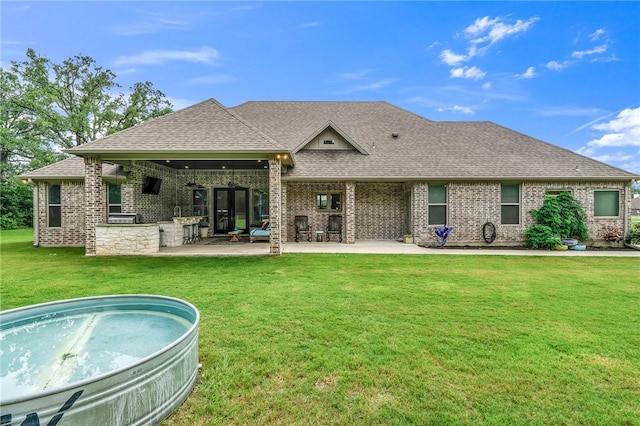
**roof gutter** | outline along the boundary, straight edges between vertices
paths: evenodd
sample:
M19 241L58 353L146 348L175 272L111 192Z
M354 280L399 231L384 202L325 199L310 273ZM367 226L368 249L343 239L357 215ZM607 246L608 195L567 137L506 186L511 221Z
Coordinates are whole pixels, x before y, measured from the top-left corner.
M289 175L281 177L284 180L293 182L298 181L302 182L323 181L350 181L373 182L425 182L429 181L434 182L560 182L583 182L587 181L600 182L625 182L629 180L629 176L597 177L521 177L484 177L480 178L470 177L452 177L434 176L430 177L424 176L400 177L377 176L369 177L354 176L312 177L298 177Z
M277 158L281 158L286 165L295 166L295 161L291 152L283 149L277 150L241 151L225 150L219 151L168 150L164 151L160 150L151 151L141 150L117 151L109 150L84 150L77 148L62 150L66 153L82 157L93 156L97 157L103 160L164 160L168 159L175 160L187 160L220 159L229 160L262 159L267 160Z

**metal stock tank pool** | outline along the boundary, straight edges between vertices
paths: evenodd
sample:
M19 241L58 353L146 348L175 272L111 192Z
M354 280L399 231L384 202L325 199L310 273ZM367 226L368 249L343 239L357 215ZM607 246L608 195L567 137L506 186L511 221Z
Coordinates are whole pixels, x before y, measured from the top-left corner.
M193 305L175 298L150 295L117 295L66 300L24 307L0 312L0 425L119 426L157 424L179 406L186 398L195 384L198 370L198 334L199 312Z

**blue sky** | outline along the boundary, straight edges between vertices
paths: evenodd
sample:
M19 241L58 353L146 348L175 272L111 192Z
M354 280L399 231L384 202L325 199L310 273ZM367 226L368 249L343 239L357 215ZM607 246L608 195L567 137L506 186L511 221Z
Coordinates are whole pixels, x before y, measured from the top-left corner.
M0 62L6 69L12 60L24 60L27 47L57 62L78 54L92 56L101 66L116 72L118 82L126 89L138 81L151 81L178 109L212 97L229 107L251 100L385 100L432 120L490 121L638 174L640 173L640 2L175 2L2 2L1 6Z

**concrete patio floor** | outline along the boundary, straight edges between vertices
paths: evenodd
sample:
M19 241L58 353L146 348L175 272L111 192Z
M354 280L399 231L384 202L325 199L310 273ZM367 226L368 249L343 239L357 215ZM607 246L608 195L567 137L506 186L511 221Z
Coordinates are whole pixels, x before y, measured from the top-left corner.
M347 244L335 242L289 242L284 245L283 254L294 253L354 253L369 254L462 255L544 256L561 256L640 257L640 251L629 249L596 250L576 251L571 250L561 251L536 250L520 248L448 248L427 248L390 240L360 240L353 244ZM173 247L164 247L154 256L247 256L270 255L268 242L260 241L253 243L232 243L221 245L208 245L206 240L200 243Z

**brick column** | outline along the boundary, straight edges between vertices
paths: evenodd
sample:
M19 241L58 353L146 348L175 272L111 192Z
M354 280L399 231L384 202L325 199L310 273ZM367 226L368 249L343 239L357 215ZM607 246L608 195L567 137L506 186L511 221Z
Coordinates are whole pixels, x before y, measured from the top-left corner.
M96 225L104 222L105 204L106 203L104 185L102 181L102 160L94 158L85 158L85 227L86 231L85 238L85 255L96 255Z
M288 240L287 232L288 228L287 213L287 183L282 181L281 186L281 243L286 244Z
M423 243L433 239L428 222L428 185L425 183L414 183L412 189L412 201L411 212L413 229L409 230L414 236L414 244Z
M269 205L270 211L269 215L270 219L270 252L274 254L282 254L282 214L281 210L282 206L282 201L281 163L280 159L269 159Z
M356 186L354 182L346 182L345 187L346 192L345 197L346 198L345 203L346 204L345 209L346 223L345 227L346 233L346 244L355 244L355 222L356 224L355 215L355 190Z

